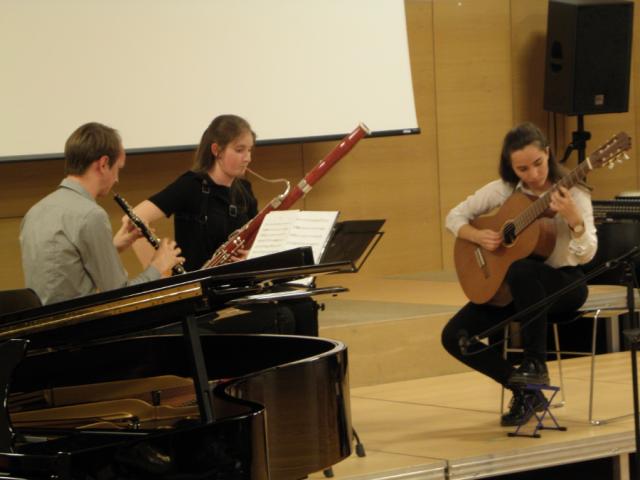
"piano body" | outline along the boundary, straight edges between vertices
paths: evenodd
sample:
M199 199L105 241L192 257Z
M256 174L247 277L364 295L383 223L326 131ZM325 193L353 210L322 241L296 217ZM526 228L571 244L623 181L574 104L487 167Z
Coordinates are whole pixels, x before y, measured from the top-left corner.
M0 316L0 384L4 396L0 412L0 477L39 479L182 479L193 478L232 479L298 479L334 464L351 454L351 435L347 351L341 342L319 338L270 335L201 335L198 329L198 321L214 321L227 304L250 294L278 291L291 292L285 281L310 275L354 271L349 262L314 265L309 248L303 248L50 305ZM176 323L182 325L182 334L161 334L157 328ZM339 288L307 294L345 291Z

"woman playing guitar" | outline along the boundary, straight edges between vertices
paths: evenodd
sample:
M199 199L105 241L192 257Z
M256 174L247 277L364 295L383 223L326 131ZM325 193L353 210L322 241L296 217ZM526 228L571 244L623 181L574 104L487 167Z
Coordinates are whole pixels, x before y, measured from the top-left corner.
M516 191L534 198L550 194L548 221L555 230L555 245L546 259L523 258L513 262L506 271L503 285L510 293L511 302L501 306L489 303L468 303L448 322L442 333L442 343L449 353L472 368L486 375L514 392L509 412L502 416L501 425L510 426L525 424L533 414L526 404L542 408L542 393L525 390L521 386L528 384L547 384L549 379L546 363L547 327L547 313L572 312L580 308L587 296L587 285L577 288L543 311L538 311L521 320L524 357L519 367L515 368L503 357L500 349L490 348L476 354L484 345L472 345L466 355L462 354L459 344L461 338L475 335L545 298L551 293L579 279L584 274L578 266L587 263L596 254L597 242L589 189L580 183L570 189L555 185L565 173L552 154L547 141L541 130L529 122L514 127L504 138L499 167L500 179L487 184L451 210L446 219L446 226L457 238L477 246L477 255L508 248L505 244L506 231L475 227L471 224L478 217L504 205Z

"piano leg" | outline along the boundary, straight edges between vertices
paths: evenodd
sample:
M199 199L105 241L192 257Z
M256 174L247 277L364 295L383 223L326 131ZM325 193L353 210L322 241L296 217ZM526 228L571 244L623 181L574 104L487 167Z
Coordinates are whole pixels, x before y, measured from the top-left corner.
M8 404L8 397L11 379L13 375L13 371L24 357L29 342L26 340L12 339L0 344L0 386L1 390L0 405L0 452L9 452L13 451L13 444L15 435L12 428L8 412L6 408Z
M363 445L355 429L353 427L352 429L353 436L356 443L356 453L358 457L362 457L367 456ZM334 476L333 467L328 468L323 470L323 473L326 478L333 478Z

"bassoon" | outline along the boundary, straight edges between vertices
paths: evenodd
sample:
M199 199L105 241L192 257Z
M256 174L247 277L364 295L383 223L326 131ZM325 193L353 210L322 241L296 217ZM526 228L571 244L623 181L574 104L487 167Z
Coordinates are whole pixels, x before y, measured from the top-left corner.
M133 224L138 228L149 243L157 250L160 245L160 241L138 215L136 215L129 204L121 195L114 193L114 199L127 215ZM172 274L185 274L185 269L181 264L177 264L172 267Z
M369 129L361 122L351 133L346 136L321 160L315 165L293 189L275 197L252 219L231 235L229 239L217 249L209 260L201 268L208 268L229 262L237 253L239 249L246 249L250 248L266 215L272 211L289 209L296 201L305 196L320 179L342 158L354 147L356 143L369 133Z

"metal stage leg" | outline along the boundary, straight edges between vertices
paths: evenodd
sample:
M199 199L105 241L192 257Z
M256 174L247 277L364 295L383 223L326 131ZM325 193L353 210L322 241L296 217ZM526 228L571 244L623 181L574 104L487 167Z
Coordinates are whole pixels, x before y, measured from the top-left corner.
M630 480L629 460L629 456L627 453L612 457L613 465L612 480Z

